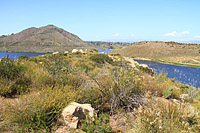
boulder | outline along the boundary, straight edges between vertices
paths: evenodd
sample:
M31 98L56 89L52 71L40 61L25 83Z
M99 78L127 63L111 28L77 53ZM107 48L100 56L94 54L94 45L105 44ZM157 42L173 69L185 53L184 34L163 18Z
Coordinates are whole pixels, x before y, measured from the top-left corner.
M58 52L53 52L52 54L54 55L60 53Z
M74 102L71 103L67 106L66 106L62 112L62 116L64 120L65 124L71 128L77 128L79 123L81 119L85 119L86 118L86 114L87 114L91 117L93 117L95 112L94 108L91 107L91 104L81 104Z
M77 49L73 49L72 52L73 53L75 53L79 51Z
M68 54L70 52L66 51L65 50L64 54Z

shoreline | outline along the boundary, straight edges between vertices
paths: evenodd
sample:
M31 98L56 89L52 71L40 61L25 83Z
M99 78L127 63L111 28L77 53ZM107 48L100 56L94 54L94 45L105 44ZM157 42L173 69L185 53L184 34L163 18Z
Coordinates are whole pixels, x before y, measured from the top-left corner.
M180 66L184 66L191 67L200 68L200 65L193 64L189 64L174 62L169 62L162 60L151 59L145 58L134 58L132 59L141 60L148 61L152 61L165 64L168 64Z

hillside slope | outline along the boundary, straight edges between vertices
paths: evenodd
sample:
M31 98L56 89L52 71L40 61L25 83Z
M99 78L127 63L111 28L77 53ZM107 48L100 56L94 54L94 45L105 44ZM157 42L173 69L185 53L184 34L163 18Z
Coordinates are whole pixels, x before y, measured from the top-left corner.
M193 64L200 65L200 45L198 44L188 44L172 42L168 42L152 41L145 41L137 43L127 46L126 46L120 49L116 49L113 53L118 53L123 56L130 56L138 58L144 58L156 60L161 60L166 62L179 63Z
M74 48L93 48L92 46L84 42L77 36L53 25L43 26L45 27L36 28L34 27L26 29L16 34L14 34L7 36L1 36L0 39L0 50L3 51L21 51L28 52L32 51L37 52L48 52L59 51L70 50Z

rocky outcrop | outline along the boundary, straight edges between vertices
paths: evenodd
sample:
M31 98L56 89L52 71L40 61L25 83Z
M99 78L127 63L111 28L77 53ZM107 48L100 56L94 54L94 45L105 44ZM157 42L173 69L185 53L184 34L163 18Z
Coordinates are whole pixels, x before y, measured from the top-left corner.
M93 117L95 113L94 107L93 109L90 104L81 104L74 102L73 102L71 103L66 107L64 109L62 113L62 116L66 125L67 126L71 128L77 128L79 123L81 119L85 119L86 118L86 114L87 114L91 117Z

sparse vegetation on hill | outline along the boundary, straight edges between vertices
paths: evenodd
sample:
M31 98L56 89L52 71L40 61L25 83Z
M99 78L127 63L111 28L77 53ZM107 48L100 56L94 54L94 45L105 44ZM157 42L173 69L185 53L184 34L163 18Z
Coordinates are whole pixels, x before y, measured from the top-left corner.
M175 63L184 65L199 66L200 68L200 45L198 44L187 44L174 42L170 42L150 41L144 41L142 42L137 43L127 46L125 46L122 48L114 50L113 53L117 53L123 56L133 57L135 58L144 59L151 59L157 61L169 63Z
M84 53L79 52L66 54L62 53L26 58L24 57L14 61L6 58L0 61L0 91L0 132L6 131L21 132L53 132L65 124L61 119L61 113L65 106L71 102L88 103L95 109L98 115L93 118L88 118L81 121L82 125L79 126L80 131L91 132L97 131L101 132L115 132L119 131L124 132L199 132L200 128L199 113L200 103L199 99L200 95L198 89L185 85L181 84L171 79L166 78L166 75L159 75L150 73L142 69L138 69L118 55L99 54L94 51L88 51ZM182 94L187 95L187 98L180 99ZM11 66L8 70L6 66ZM12 93L13 90L18 93ZM19 73L16 76L15 72Z
M23 52L47 52L62 51L71 50L75 48L78 49L112 49L120 47L126 45L128 45L128 43L121 43L115 42L117 43L111 42L113 43L103 42L85 42L83 41L77 36L53 25L49 25L42 27L38 28L32 27L24 30L18 33L9 35L4 35L0 36L0 52L4 51Z

